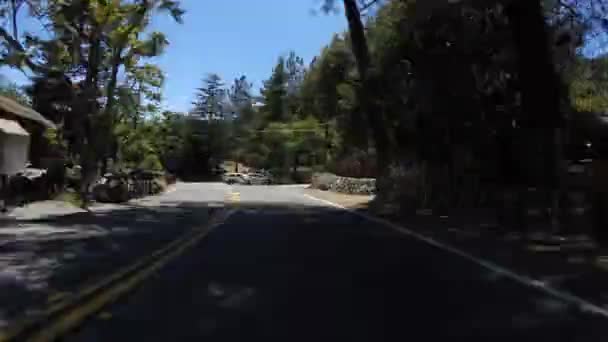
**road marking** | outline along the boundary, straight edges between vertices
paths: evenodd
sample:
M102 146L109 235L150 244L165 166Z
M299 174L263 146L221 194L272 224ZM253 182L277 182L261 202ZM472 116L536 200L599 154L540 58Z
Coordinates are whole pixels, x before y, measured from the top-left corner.
M356 211L333 202L318 198L307 194L302 194L306 197L315 201L344 210L350 213L366 219L386 226L399 233L410 236L442 250L457 255L497 274L505 276L523 285L542 291L563 301L578 305L581 310L591 312L602 316L608 319L608 310L598 305L566 291L557 289L546 283L528 276L519 274L507 268L490 261L477 257L447 244L436 240L418 233L412 230L384 219L376 217Z
M225 200L226 202L231 203L239 203L240 201L240 193L238 192L231 192L227 194L226 193Z
M98 314L97 318L101 320L110 320L112 318L112 314L111 313L107 311L104 311L99 314Z
M62 300L68 296L72 295L71 294L71 293L61 291L63 292L56 292L48 296L47 301L47 303L53 303Z
M319 218L317 217L310 216L306 216L303 218L303 222L306 223L314 223L319 221Z
M0 342L21 341L47 342L54 341L80 325L89 317L96 314L106 306L112 303L158 271L165 265L208 236L212 231L226 222L237 210L229 210L216 221L217 217L211 218L208 223L192 230L151 254L114 273L93 285L87 286L78 293L73 300L59 303L48 308L38 317L19 322L5 331L0 332Z

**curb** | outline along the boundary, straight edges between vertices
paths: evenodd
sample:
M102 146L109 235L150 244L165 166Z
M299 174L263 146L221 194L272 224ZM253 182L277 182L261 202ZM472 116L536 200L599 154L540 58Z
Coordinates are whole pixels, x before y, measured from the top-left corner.
M385 226L398 233L409 236L449 253L456 255L465 259L495 273L506 277L520 284L533 289L539 290L549 295L571 304L578 305L581 311L594 313L608 319L608 309L607 309L566 291L558 289L540 280L521 274L488 260L474 256L464 251L445 243L418 233L413 230L378 217L356 211L333 202L315 197L304 193L304 196L315 201L320 202L333 207L341 209L370 221L378 223Z
M131 264L90 285L85 284L74 296L62 302L48 307L38 316L20 321L8 327L6 331L0 332L0 342L29 341L49 342L54 341L80 325L88 318L98 312L105 306L113 302L134 288L151 275L172 260L203 239L233 214L235 210L227 211L211 212L208 222L197 228L192 229L156 251L137 260Z

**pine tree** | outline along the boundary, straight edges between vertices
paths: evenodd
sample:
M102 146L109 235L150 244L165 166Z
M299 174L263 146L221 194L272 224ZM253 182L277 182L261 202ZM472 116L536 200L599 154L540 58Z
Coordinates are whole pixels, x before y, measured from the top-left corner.
M234 113L236 117L242 117L242 112L247 111L251 108L253 99L251 92L252 84L248 82L246 76L242 75L240 78L236 78L229 92L229 97L231 106Z
M285 63L286 70L287 74L287 92L290 96L296 94L299 90L304 78L305 72L304 62L303 58L296 55L294 51L291 51Z
M196 99L193 103L194 107L192 111L192 114L207 120L217 120L224 119L225 109L226 91L220 76L212 73L207 76L203 81L203 86L197 89Z
M285 66L285 58L280 57L275 67L269 80L264 82L264 88L260 90L264 99L264 106L262 107L262 111L265 115L267 120L272 121L283 121L287 119L287 111L286 100L288 75Z

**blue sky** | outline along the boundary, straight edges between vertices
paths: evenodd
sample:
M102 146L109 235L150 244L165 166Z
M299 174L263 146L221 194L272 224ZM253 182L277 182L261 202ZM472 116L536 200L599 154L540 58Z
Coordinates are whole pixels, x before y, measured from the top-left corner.
M194 89L199 86L206 73L213 72L217 73L228 83L243 73L259 89L262 81L268 77L279 56L293 50L308 62L331 40L333 33L345 31L347 23L343 15L313 15L310 11L319 7L319 0L185 0L183 5L187 11L184 18L184 24L176 24L168 16L157 16L152 23L154 29L166 32L171 43L166 53L156 60L167 75L165 88L166 104L169 108L182 111L188 109L193 97Z
M166 73L166 81L164 87L164 107L171 110L184 111L188 110L196 87L200 86L202 78L208 73L213 72L219 74L228 83L243 74L253 82L256 90L261 86L261 82L268 77L279 56L293 50L308 62L319 53L322 47L330 42L333 34L345 30L347 24L343 14L312 14L311 11L319 8L319 0L182 0L182 5L186 10L183 24L177 24L169 16L159 15L153 19L152 29L164 32L168 37L170 45L164 55L154 60ZM4 68L0 72L10 80L21 84L28 81L21 72Z

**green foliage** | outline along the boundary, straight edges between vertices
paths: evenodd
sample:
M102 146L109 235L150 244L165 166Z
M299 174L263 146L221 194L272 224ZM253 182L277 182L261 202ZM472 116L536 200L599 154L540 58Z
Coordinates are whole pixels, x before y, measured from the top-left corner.
M252 88L252 84L248 82L246 76L244 75L234 80L233 84L228 92L229 97L231 106L235 109L237 115L240 116L244 115L247 116L250 112L251 107L253 98L251 88ZM244 111L246 113L240 113Z
M74 206L79 208L83 206L83 201L79 194L75 192L71 192L66 191L59 193L54 199L54 200L59 201L66 202Z
M27 106L31 106L31 100L22 87L19 87L17 84L8 82L4 81L0 85L0 95L10 98L21 104Z
M155 138L158 124L147 119L157 112L162 96L163 73L157 66L146 62L149 58L159 56L168 45L168 39L163 32L151 32L149 28L152 17L165 12L181 23L183 12L179 1L159 0L146 1L104 0L82 1L34 1L0 2L0 18L13 21L14 27L9 31L0 26L2 64L33 74L33 84L28 90L34 108L45 116L61 124L56 134L48 134L44 139L53 150L66 149L67 158L77 160L83 171L81 190L85 192L96 173L97 164L111 158L125 158L115 163L135 167L160 168L161 152ZM27 10L29 14L45 25L45 39L30 33L19 35L17 22L10 19L22 17L18 10ZM20 5L13 7L12 2Z
M192 113L206 120L211 120L224 119L225 114L226 96L227 92L221 79L217 74L209 74L203 81L203 86L197 89L195 102L193 103L194 107Z
M153 170L158 170L159 158L159 151L156 143L158 128L154 122L145 121L133 127L126 123L118 124L115 129L115 133L119 141L119 149L118 153L122 165L127 168L131 169L136 168L146 168L150 166L154 166ZM155 159L158 163L154 163Z
M286 96L287 98L287 89L286 85L288 80L288 76L285 67L285 59L281 56L272 72L270 79L264 82L264 88L260 90L264 99L263 101L264 105L261 110L267 121L280 121L289 119L288 118Z
M50 128L46 128L43 134L44 139L47 144L49 144L49 148L53 150L58 151L64 152L67 148L67 144L66 143L61 137L59 133L58 129Z
M160 157L156 154L149 154L145 156L143 160L138 166L140 169L149 170L159 171L163 170L163 166L161 162Z
M306 74L300 91L301 105L301 111L306 114L311 115L323 122L333 122L336 129L332 134L337 140L332 143L340 143L334 146L341 153L348 153L350 149L365 146L367 142L367 136L366 125L360 111L360 105L358 99L360 88L358 78L355 71L355 62L347 41L348 37L343 37L339 35L335 35L330 45L324 48L320 55L315 60Z
M592 1L543 1L549 41L531 45L551 46L556 62L536 60L515 38L517 32L538 34L527 21L529 31L518 31L504 5L494 1L376 1L344 1L350 32L335 35L308 67L294 51L280 57L261 89L261 107L255 106L251 83L242 75L227 87L217 74L208 74L197 91L191 114L160 112L164 72L149 59L162 54L170 42L163 32L150 31L151 17L162 11L181 23L183 12L178 1L17 1L21 10L27 8L49 26L49 39L0 28L1 63L33 74L33 85L25 92L10 84L0 87L0 93L32 106L50 119L63 123L57 132L45 131L44 142L90 166L107 157L117 157L125 167L164 168L189 176L204 175L221 160L229 158L254 167L272 169L282 176L296 173L298 167L327 167L352 170L366 160L376 160L381 152L393 157L386 160L412 159L439 169L448 169L458 178L456 147L468 151L482 166L525 163L539 151L514 147L536 136L521 134L522 129L561 115L530 110L561 96L562 111L601 112L608 111L608 59L599 57L591 61L577 52L590 33L602 32L602 9L587 7ZM549 64L559 71L568 86L546 85L553 95L545 96L529 86L532 73L521 62L544 66ZM0 18L8 22L15 13L7 1L0 2ZM326 0L326 11L339 2ZM355 12L366 7L364 20Z
M577 111L583 112L608 113L608 57L604 57L590 60L579 58L574 69L570 86L570 93L573 106Z

